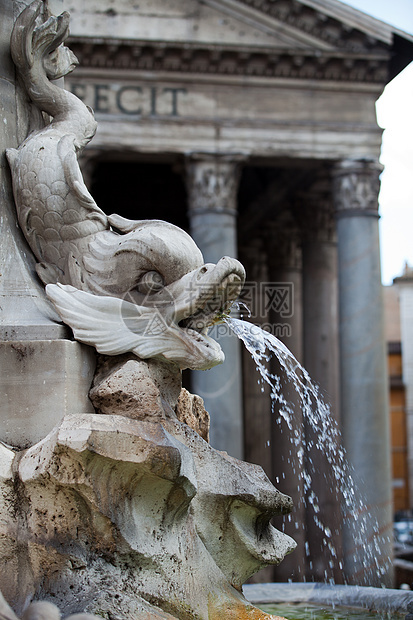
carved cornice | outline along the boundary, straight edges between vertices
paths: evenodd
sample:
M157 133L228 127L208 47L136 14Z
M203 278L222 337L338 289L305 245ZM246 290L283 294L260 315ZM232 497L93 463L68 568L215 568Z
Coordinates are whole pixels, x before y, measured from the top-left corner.
M386 45L361 31L345 24L340 21L295 0L237 0L243 4L260 11L294 28L343 50L354 53L364 53L374 51L385 51Z
M378 196L380 188L380 181L379 176L384 167L377 161L359 160L345 160L337 164L333 171L333 192L336 214L339 217L354 216L371 216L378 217Z
M197 74L244 76L272 78L285 78L360 82L384 84L388 76L388 52L372 53L367 54L334 52L317 54L309 50L297 50L291 51L266 48L243 48L158 42L150 43L142 41L83 38L72 37L69 42L71 48L79 59L82 69L152 71Z

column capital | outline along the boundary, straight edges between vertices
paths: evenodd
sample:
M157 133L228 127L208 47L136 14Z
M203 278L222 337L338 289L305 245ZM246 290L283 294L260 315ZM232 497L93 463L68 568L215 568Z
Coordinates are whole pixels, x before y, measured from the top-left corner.
M380 181L379 177L384 167L377 160L371 159L362 159L354 160L350 159L338 162L334 167L332 171L333 185L333 193L336 215L337 217L356 216L368 216L379 217L378 212L378 196L380 188Z
M222 154L194 152L187 155L186 160L186 175L189 200L189 211L195 213L226 213L230 215L236 215L237 193L241 169L239 164L247 158L241 154Z

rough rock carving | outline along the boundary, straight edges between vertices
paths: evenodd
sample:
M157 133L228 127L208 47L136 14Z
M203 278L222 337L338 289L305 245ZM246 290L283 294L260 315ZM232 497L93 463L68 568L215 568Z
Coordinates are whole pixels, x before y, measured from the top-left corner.
M61 620L60 612L57 606L52 603L43 601L38 601L30 604L25 611L22 617L22 620ZM19 620L15 613L7 603L0 592L0 618L3 620ZM67 617L67 620L100 620L97 616L85 613L80 613L78 614L73 614Z
M47 295L78 340L95 347L101 354L90 395L96 414L71 414L43 440L21 453L0 444L0 523L3 553L0 557L0 589L17 614L31 614L30 601L53 601L64 614L92 613L115 620L206 620L274 618L250 605L242 595L242 583L262 566L279 563L295 546L294 541L270 525L271 516L290 512L292 500L275 489L261 469L216 451L208 443L208 420L199 398L181 390L181 368L206 369L224 360L220 346L206 335L209 326L231 305L242 287L245 272L239 262L225 257L215 265L204 265L201 253L189 236L167 222L126 220L116 215L107 217L96 205L84 184L76 156L93 136L96 126L93 115L76 97L50 82L74 68L77 60L63 44L68 32L69 14L45 19L42 0L35 0L18 18L12 36L12 55L31 101L53 120L30 134L17 150L8 149L19 223L38 262L37 271L46 286Z

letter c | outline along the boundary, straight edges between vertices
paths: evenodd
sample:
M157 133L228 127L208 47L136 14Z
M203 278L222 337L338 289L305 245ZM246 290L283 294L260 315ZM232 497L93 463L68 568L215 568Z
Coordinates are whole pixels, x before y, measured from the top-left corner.
M119 89L116 94L116 103L118 108L122 113L127 114L142 114L142 108L140 107L135 110L132 110L125 107L122 102L122 97L125 92L130 91L135 91L142 95L142 88L138 86L124 86Z

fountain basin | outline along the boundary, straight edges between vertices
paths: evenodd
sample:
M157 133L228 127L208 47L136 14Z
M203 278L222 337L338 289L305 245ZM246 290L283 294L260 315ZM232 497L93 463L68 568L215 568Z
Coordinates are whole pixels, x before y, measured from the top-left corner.
M321 583L264 583L262 584L246 584L243 588L244 596L252 603L259 606L268 604L285 603L305 603L313 605L334 607L338 606L356 609L363 609L391 615L381 617L403 618L407 611L407 604L413 601L413 591L357 586L333 585Z

